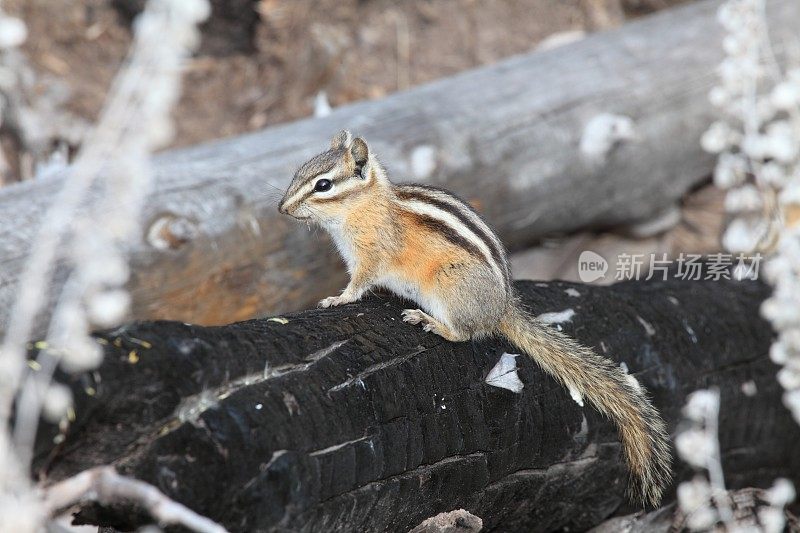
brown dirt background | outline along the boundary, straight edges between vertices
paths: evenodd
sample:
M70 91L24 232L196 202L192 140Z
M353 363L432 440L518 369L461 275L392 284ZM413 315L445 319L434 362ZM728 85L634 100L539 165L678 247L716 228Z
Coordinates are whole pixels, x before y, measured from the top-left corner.
M172 146L181 146L237 134L312 115L315 95L324 90L334 107L353 101L374 98L533 49L547 37L560 32L597 30L616 26L628 19L682 2L675 0L410 0L213 0L213 14L204 27L200 50L186 65L183 97L174 112L177 130ZM64 83L68 89L65 110L91 122L98 114L111 80L123 62L131 41L130 20L143 4L143 0L5 0L4 10L25 20L30 35L22 49L35 70Z

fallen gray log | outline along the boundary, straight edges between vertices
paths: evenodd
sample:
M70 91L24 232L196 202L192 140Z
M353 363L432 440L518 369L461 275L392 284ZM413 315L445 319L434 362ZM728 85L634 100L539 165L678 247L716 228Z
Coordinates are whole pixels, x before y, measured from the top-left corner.
M99 371L72 379L77 418L61 444L52 451L53 432L41 434L36 475L55 481L97 464L113 464L123 473L152 483L170 497L236 531L407 531L431 516L461 508L481 518L487 530L520 531L586 530L621 509L627 479L614 426L590 407L580 407L567 392L526 357L517 359L524 388L519 395L485 384L486 375L509 345L497 341L450 343L399 320L403 302L383 295L346 306L210 328L173 322L143 322L101 334L107 354ZM757 312L769 289L757 282L627 282L608 287L561 283L518 283L524 301L536 314L574 309L574 318L558 327L626 366L650 392L673 434L687 393L716 384L721 390L720 440L726 481L731 488L769 486L779 475L800 484L800 456L796 452L800 429L781 403L782 390L775 378L777 368L767 356L773 333ZM79 518L125 530L148 519L131 509L90 507ZM677 463L678 479L693 475L683 464Z
M418 180L445 186L476 204L512 250L523 247L548 234L642 221L673 205L691 187L710 173L714 158L702 152L698 141L714 115L706 95L716 78L713 70L722 58L722 30L714 16L721 1L707 0L665 12L557 49L520 56L375 101L363 102L337 109L331 116L274 127L254 134L162 154L155 160L156 186L142 217L146 230L132 247L134 318L166 318L212 324L305 307L345 286L344 270L324 236L309 235L304 227L276 214L276 187L286 186L296 166L325 146L333 133L344 127L366 136L396 180ZM0 189L0 318L7 310L39 220L61 182L60 178ZM631 118L635 135L603 156L582 154L580 147L585 127L599 115L607 113ZM800 27L800 4L793 0L772 0L769 4L770 30L777 40Z

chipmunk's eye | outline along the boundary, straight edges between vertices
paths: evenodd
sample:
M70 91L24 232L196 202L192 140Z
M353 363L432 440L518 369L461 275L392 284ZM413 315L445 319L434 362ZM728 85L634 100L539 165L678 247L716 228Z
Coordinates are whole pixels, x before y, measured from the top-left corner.
M330 190L332 186L332 182L327 179L320 179L315 183L314 192L324 192Z

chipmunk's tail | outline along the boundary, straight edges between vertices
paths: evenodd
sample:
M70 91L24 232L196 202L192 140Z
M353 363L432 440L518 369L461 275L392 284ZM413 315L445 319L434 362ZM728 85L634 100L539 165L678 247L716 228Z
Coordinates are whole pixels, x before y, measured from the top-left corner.
M666 487L671 481L671 456L669 438L660 415L650 402L645 391L634 378L630 376L608 359L600 356L571 338L540 322L515 305L501 322L499 332L535 360L545 371L571 390L588 399L598 410L616 423L630 473L628 494L631 499L644 505L657 506Z

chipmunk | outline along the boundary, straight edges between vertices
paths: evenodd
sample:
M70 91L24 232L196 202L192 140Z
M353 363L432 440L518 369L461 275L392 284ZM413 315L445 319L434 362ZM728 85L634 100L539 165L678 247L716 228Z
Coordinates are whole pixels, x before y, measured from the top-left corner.
M348 268L351 280L340 295L322 299L320 307L336 306L356 301L371 287L382 287L417 304L421 308L402 311L403 320L455 343L495 335L505 337L563 385L577 391L616 423L630 473L629 496L635 501L656 506L671 478L670 445L663 421L639 384L611 361L540 321L524 310L512 287L512 276L505 249L493 231L468 204L444 190L418 184L393 184L363 138L354 138L345 130L333 137L330 148L300 166L279 205L280 213L321 225L331 236Z

